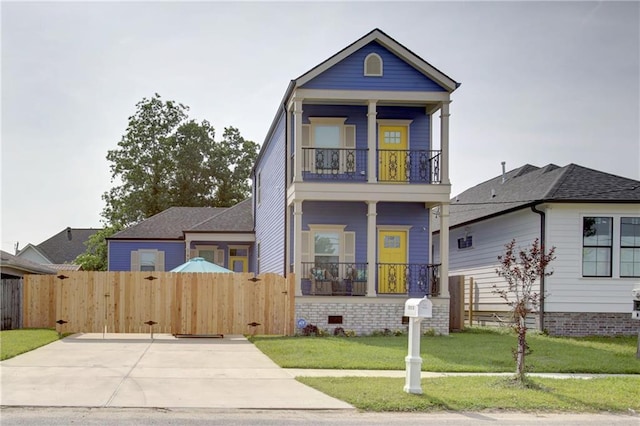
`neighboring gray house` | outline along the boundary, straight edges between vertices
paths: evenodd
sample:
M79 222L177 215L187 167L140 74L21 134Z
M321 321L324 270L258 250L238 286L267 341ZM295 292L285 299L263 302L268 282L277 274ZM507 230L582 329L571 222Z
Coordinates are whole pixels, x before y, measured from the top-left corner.
M4 251L0 251L1 258L0 259L0 266L2 279L22 278L25 274L55 274L56 270L50 267L18 257Z
M544 295L537 326L553 335L604 335L637 333L638 323L631 319L631 288L640 281L640 181L613 175L572 164L562 167L551 164L541 168L528 165L512 170L467 190L451 200L449 243L450 275L465 275L465 310L469 300L469 278L474 277L473 316L485 324L496 323L508 318L508 309L503 300L493 293L493 285L505 286L504 281L496 275L499 255L503 254L505 244L515 238L518 246L527 246L537 237L548 247L556 247L556 259L550 267L554 274L542 281L540 290ZM433 248L436 260L440 258L438 229L434 233Z
M56 269L78 269L78 265L73 265L74 260L81 254L85 252L87 248L85 244L91 236L101 230L90 228L72 228L68 227L38 245L28 244L15 255L19 258L24 259Z

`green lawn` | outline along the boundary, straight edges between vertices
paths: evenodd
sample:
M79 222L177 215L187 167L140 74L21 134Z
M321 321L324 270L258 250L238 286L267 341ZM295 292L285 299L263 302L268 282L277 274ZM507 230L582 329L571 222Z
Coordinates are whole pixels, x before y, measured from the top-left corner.
M530 411L591 412L607 411L627 414L640 411L640 377L613 377L586 379L529 378L529 387L515 386L509 377L462 376L422 379L421 383L423 395L415 395L404 392L404 378L336 377L299 377L298 380L329 395L347 402L362 410L371 411L497 410ZM404 370L407 351L407 336L363 337L272 337L258 336L251 338L256 346L282 367L292 368L341 369L381 369ZM640 374L640 360L636 359L637 338L633 337L605 338L556 338L530 333L528 341L533 353L526 358L529 371L539 372ZM516 344L516 336L509 331L489 329L468 329L467 331L446 336L422 336L421 343L422 370L438 372L515 372L512 349Z
M407 336L357 337L271 337L257 336L250 339L257 347L282 367L292 368L347 369L380 369L405 370L404 358L407 354ZM556 338L530 332L528 340L532 353L527 357L526 364L530 372L640 374L640 362L636 357L637 337L597 338ZM443 372L515 372L515 363L512 356L512 349L516 344L516 335L499 330L471 329L469 331L442 336L422 336L421 343L422 370L426 371Z
M338 378L316 377L300 377L298 380L331 396L349 403L359 409L367 411L432 411L445 410L462 411L501 410L524 411L596 412L601 411L625 413L631 414L640 410L640 378L615 377L592 379L557 379L537 378L531 379L532 387L522 388L512 385L506 378L488 377L454 377L422 379L422 395L407 394L403 391L404 379L348 377Z
M17 330L6 330L0 331L0 360L4 360L32 350L50 343L59 339L58 333L52 329L21 329Z

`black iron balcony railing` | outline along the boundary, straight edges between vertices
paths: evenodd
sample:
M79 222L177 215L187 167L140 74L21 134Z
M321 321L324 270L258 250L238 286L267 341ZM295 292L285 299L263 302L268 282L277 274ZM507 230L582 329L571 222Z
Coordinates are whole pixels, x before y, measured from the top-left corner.
M377 267L378 271L378 286L377 290L378 294L394 294L427 295L436 296L440 294L439 277L439 264L406 264L384 263L378 263Z
M367 272L368 263L313 262L302 262L301 274L302 294L307 295L338 296L362 296L366 295L368 277ZM382 295L408 295L412 296L425 295L438 296L440 293L439 264L411 264L377 263L377 294Z
M362 296L366 295L367 281L367 263L349 263L327 262L302 262L302 274L301 281L303 294L309 295Z
M303 157L302 168L304 180L325 180L329 179L340 180L367 181L367 149L324 148L303 148Z
M397 182L430 183L435 184L441 182L440 169L441 150L378 150L378 181L383 182Z

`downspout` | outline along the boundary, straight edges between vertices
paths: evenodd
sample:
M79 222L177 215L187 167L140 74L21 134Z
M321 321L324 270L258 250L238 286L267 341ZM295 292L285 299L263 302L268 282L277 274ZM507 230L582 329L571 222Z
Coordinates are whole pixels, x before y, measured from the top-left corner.
M537 209L535 204L531 206L531 210L535 213L540 214L540 241L542 255L546 253L545 249L546 237L546 217L545 212ZM545 277L544 272L540 279L540 309L539 313L540 323L540 331L544 331L544 324L545 302Z
M289 166L289 160L287 148L287 138L289 122L288 115L285 103L283 101L282 108L284 113L285 135L285 159L284 178L285 182L284 187L284 202L285 224L285 228L283 233L283 237L284 241L283 248L284 277L288 277L289 268L287 264L287 256L288 242L287 237L288 233L287 229L290 228L289 221L289 215L287 203L288 174Z

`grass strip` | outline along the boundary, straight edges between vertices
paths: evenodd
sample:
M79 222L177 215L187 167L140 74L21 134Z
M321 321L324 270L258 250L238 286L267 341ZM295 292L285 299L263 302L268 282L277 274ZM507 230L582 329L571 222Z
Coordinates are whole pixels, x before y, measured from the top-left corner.
M281 367L292 368L402 370L406 368L404 359L407 354L407 335L400 336L326 337L286 337L256 336L251 338L252 342ZM528 340L531 352L525 361L530 372L633 374L640 374L640 363L635 357L637 337L562 338L530 333ZM474 329L466 332L451 334L447 336L422 336L421 343L422 370L437 372L511 372L516 369L511 350L516 346L516 338L514 334L498 330Z
M53 329L19 329L17 330L6 330L0 331L0 360L8 359L50 343L59 339L58 333Z
M498 410L560 412L614 412L631 414L640 411L640 378L614 377L587 379L565 379L531 378L527 388L518 387L509 379L502 377L479 377L451 377L422 379L422 395L408 394L403 391L404 379L394 378L332 377L297 377L299 381L335 398L342 400L361 410L379 412L417 412L451 410L456 411Z

